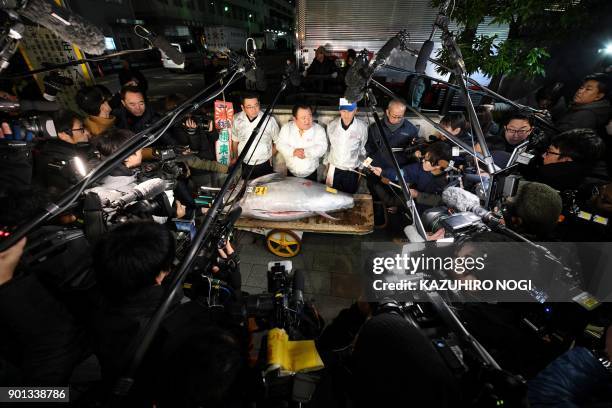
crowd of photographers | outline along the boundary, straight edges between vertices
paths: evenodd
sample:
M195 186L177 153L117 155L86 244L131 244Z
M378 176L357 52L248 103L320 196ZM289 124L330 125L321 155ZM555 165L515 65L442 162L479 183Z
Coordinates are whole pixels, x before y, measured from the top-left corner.
M181 226L197 225L205 213L195 199L199 186L219 186L263 115L258 95L244 92L233 124L229 164L218 163L216 146L219 136L207 111L196 112L170 128L151 146L133 152L62 214L0 255L0 384L72 386L78 406L94 406L109 398L139 345L133 343L165 297L177 263L181 261L189 234ZM406 116L406 105L398 99L388 102L380 128L357 117L357 104L341 98L338 105L339 115L324 128L313 120L313 108L306 103L295 105L291 121L281 127L271 117L241 165L243 179L252 179L274 172L280 154L288 175L326 183L330 188L349 193L369 190L377 204L377 224L397 228L414 222L397 185L403 176L424 221L441 210L443 190L461 179L461 187L484 190L492 179L480 163L454 149L455 144L440 132L424 139ZM558 133L541 125L533 114L511 111L492 120L504 106L479 107L478 114L495 164L502 168L517 158L516 146L524 146L530 162L521 166L519 188L504 198L503 219L509 228L535 241L610 241L609 224L580 218L581 211L607 219L611 215L612 193L608 168L612 161L607 149L611 117L609 77L599 74L587 77L567 109L553 113ZM186 295L176 297L135 375L135 383L123 401L124 406L243 406L255 401L270 407L270 393L261 392L260 374L249 362L250 334L246 322L238 256L229 240L198 256ZM113 156L122 146L161 117L147 100L147 80L141 73L126 65L120 77L122 89L115 95L103 86L83 87L74 100L82 114L59 108L38 132L7 115L2 123L3 150L0 233L7 236L20 224L34 217L42 205L55 200L95 166ZM378 305L358 301L325 328L312 307L294 338L314 337L327 368L311 401L312 406L453 406L462 396L462 386L428 338L398 313L387 313ZM518 327L524 311L517 306L485 303L463 307L461 317L507 369L530 379L529 398L532 406L573 406L610 402L612 337L609 315L600 312L596 322L605 328L594 348L577 347L562 355L542 333L528 334ZM444 116L439 124L460 141L482 153L472 127L461 112ZM480 232L469 237L474 242L510 241L496 232ZM435 222L425 223L430 241L452 233ZM395 152L401 171L398 175L380 136L381 129ZM221 285L225 294L221 307L211 306L211 290ZM172 94L164 100L168 112L185 100ZM547 92L540 92L537 103L558 104ZM338 357L338 350L352 349L349 362ZM324 57L312 71L326 68ZM590 319L580 315L572 324ZM193 289L204 285L209 294Z

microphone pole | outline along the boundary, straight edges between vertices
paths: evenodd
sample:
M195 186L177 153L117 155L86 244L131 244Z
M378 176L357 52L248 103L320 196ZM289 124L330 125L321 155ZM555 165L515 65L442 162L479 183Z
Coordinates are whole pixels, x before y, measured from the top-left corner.
M450 141L458 147L466 152L475 159L486 165L484 156L479 153L474 151L473 147L468 145L446 130L438 123L428 117L418 110L414 108L401 97L398 96L392 91L377 81L373 79L369 82L381 91L393 99L401 100L409 111L430 124Z
M468 76L467 81L473 85L477 86L486 94L509 105L518 110L528 111L534 114L535 119L542 125L551 131L559 134L559 130L550 122L537 114L539 111L531 107L520 104L505 97L499 94L487 87L481 84L474 79ZM429 57L428 61L433 63L445 70L451 73L453 70L436 59ZM406 51L413 55L417 56L420 52L410 48L406 48ZM399 68L390 66L386 66L392 69L406 71ZM442 83L447 83L434 78L430 78ZM455 87L458 85L453 85L451 86Z
M471 125L482 151L486 167L489 174L494 174L496 170L491 154L488 147L474 107L467 85L467 76L465 63L460 49L453 35L448 28L449 18L445 15L440 14L436 20L435 25L442 30L442 37L443 45L455 62L456 67L453 71L460 79L459 83L462 89L464 96L467 110ZM489 183L486 194L485 207L488 208L490 204L492 189L492 183Z
M196 110L203 104L213 99L227 88L230 84L236 82L236 71L226 85L203 101L196 102L224 77L221 78L167 114L155 123L135 135L94 169L90 173L69 189L55 202L47 203L43 211L33 219L21 225L7 238L0 242L0 252L7 249L16 243L24 236L43 223L59 214L75 202L86 187L108 174L113 168L139 149L147 146L159 138L181 114L186 116L186 112Z
M274 108L281 94L286 88L288 80L283 80L281 86L272 102L265 111L241 152L235 164L231 169L213 204L206 214L202 225L193 241L188 253L175 273L168 289L168 295L160 305L153 316L135 338L128 350L134 350L133 355L126 367L124 374L118 379L113 388L111 398L110 406L118 405L122 399L128 394L134 382L134 377L165 316L177 295L184 280L192 266L194 260L205 240L211 238L209 232L215 219L219 213L223 204L223 197L228 191L233 180L237 176L240 166L257 136L262 125L267 122L268 117Z
M372 94L372 90L368 88L365 94L369 109L375 121L379 134L390 157L395 171L398 177L398 181L401 189L406 207L409 209L414 224L420 236L425 240L427 239L427 235L417 210L416 205L401 171L399 164L394 154L391 146L386 135L381 121L376 110L376 100Z

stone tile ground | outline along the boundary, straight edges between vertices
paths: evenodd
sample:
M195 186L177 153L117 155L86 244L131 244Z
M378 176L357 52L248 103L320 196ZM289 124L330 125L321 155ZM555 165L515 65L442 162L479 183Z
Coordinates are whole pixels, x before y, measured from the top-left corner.
M304 272L305 280L305 294L307 298L313 301L327 322L331 321L342 309L347 307L358 297L360 286L358 268L361 261L360 256L361 242L365 240L371 241L388 240L385 232L377 231L371 234L362 236L305 233L302 240L302 249L296 257L290 258L294 269L300 269ZM288 259L275 256L267 250L264 236L239 230L236 236L241 262L241 269L243 290L250 293L260 293L266 291L267 282L266 277L268 262Z

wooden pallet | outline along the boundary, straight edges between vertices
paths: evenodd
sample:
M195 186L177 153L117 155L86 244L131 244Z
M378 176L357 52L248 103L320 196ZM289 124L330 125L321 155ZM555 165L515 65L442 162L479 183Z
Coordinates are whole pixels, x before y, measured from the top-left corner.
M355 207L349 209L329 214L338 220L331 220L321 216L315 216L303 219L292 221L274 221L245 218L241 218L235 223L235 227L239 229L252 230L269 230L276 229L320 233L353 234L358 235L362 235L370 233L374 230L374 218L372 197L368 194L354 194Z

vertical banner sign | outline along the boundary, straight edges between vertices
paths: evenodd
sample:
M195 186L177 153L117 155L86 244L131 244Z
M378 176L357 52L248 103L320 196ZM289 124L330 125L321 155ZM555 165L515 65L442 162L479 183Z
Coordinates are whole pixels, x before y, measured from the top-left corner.
M45 27L32 25L26 25L24 35L19 46L19 49L29 69L32 70L39 69L44 67L43 63L54 65L65 63L85 58L84 54L77 46L62 40ZM85 63L77 66L68 67L58 71L60 75L71 78L74 84L63 88L57 95L59 103L63 106L76 110L75 95L79 88L84 84L89 85L93 85L93 80L89 66ZM36 74L35 78L40 88L43 89L43 79L46 73ZM59 5L61 5L59 1L55 1Z
M215 148L217 161L221 164L229 165L230 161L230 151L231 129L232 129L234 112L232 103L221 100L217 100L214 104L214 123L219 135Z

